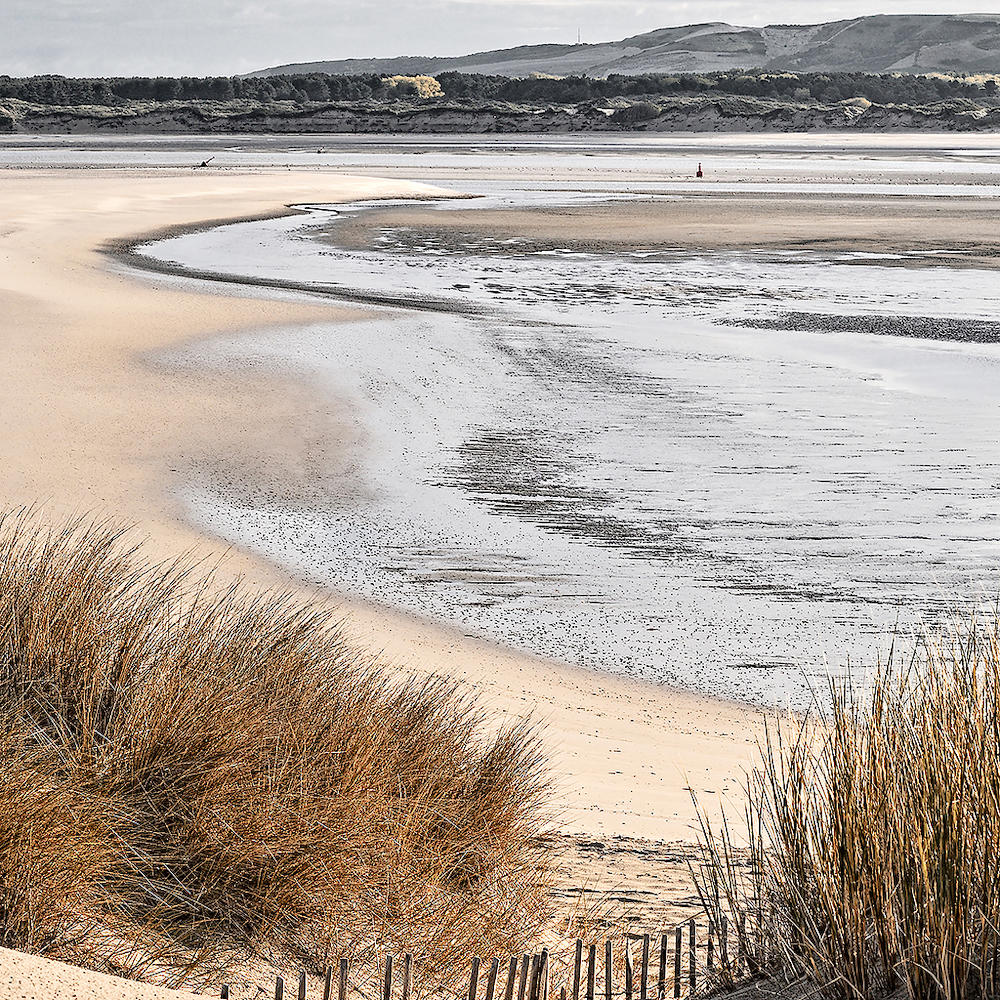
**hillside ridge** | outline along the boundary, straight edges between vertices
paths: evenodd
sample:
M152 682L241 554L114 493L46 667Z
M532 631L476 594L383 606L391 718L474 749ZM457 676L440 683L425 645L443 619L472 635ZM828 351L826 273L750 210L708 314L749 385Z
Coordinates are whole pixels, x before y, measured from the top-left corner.
M650 73L706 72L745 68L807 72L837 71L927 73L1000 73L1000 14L968 14L874 15L810 25L735 26L720 21L657 29L616 41L572 44L542 43L482 51L462 56L402 56L387 58L361 58L296 63L266 68L247 75L264 76L290 73L375 74L434 74L446 71L525 77L534 74L606 76L615 73L627 75Z

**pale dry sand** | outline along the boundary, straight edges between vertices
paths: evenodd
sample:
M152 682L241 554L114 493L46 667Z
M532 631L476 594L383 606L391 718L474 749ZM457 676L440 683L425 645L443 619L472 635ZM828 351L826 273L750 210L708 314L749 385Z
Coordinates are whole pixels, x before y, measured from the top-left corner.
M132 1000L190 1000L192 994L137 982L78 968L67 964L0 948L0 1000L119 1000L126 997Z
M348 414L302 386L270 377L246 378L165 370L145 360L149 353L192 339L238 330L350 317L349 306L236 289L205 289L126 274L96 249L105 243L161 227L274 212L291 203L419 194L429 189L403 182L296 173L125 172L92 170L0 173L0 421L1 507L40 504L46 520L77 513L105 514L136 523L157 556L170 557L189 549L209 557L223 555L224 547L186 525L169 498L180 468L221 454L250 471L267 466L269 481L291 483L321 467L330 477L361 443ZM531 658L380 607L342 600L347 627L360 644L405 669L442 672L469 680L501 714L533 712L543 723L556 777L553 799L564 830L594 836L623 835L678 841L693 838L689 782L711 804L734 787L753 747L755 715L739 706ZM244 553L229 551L221 573L243 575L251 584L299 586L276 568Z

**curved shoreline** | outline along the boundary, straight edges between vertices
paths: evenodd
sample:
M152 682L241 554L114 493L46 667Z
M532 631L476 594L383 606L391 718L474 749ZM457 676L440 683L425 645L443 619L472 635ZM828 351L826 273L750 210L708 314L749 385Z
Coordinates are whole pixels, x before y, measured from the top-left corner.
M0 460L9 472L0 501L6 507L45 501L42 513L51 520L82 511L105 513L139 525L155 555L167 559L187 550L223 563L218 573L243 577L250 585L275 586L314 596L316 592L265 561L221 544L181 521L170 496L193 460L220 453L253 467L273 457L292 462L319 439L333 461L350 449L349 416L334 405L318 407L307 386L269 376L181 373L159 370L145 360L160 349L221 334L353 317L350 306L165 287L109 267L108 246L163 228L286 212L288 203L363 200L374 193L425 192L394 182L311 174L242 172L221 178L165 170L138 177L104 170L5 174L0 206L12 229L0 238L6 266L0 278L0 416L8 430L0 447ZM471 683L500 719L532 712L545 723L565 829L593 836L628 835L690 841L693 818L689 787L717 796L736 783L754 745L754 712L740 706L521 655L401 613L339 598L351 637L363 648L407 670L447 673Z
M486 315L486 310L471 306L463 307L452 300L427 298L423 299L368 293L360 290L335 286L189 268L157 259L141 252L139 247L152 243L211 230L220 227L285 218L309 214L309 207L289 203L284 209L238 217L207 220L195 223L165 226L143 233L106 241L100 248L101 252L127 267L142 271L229 285L240 285L263 289L298 292L353 304L434 312L447 312L468 315ZM448 199L462 200L473 197L442 192L439 196L414 197L405 199L416 203Z

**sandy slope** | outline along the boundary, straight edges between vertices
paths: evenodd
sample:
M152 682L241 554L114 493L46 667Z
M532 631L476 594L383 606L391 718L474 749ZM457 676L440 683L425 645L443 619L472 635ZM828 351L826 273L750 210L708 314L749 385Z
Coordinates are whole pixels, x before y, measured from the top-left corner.
M336 468L355 446L345 413L299 386L266 376L234 383L235 376L164 371L145 361L144 353L191 338L223 332L351 315L347 306L259 295L251 290L206 290L124 274L94 248L106 241L164 226L269 212L289 203L420 192L403 182L288 172L230 174L89 170L58 172L0 172L0 463L0 507L40 503L50 520L74 512L100 512L136 522L163 557L194 547L202 555L220 555L223 546L185 526L169 500L176 469L221 451L250 470L266 462L272 475L300 477L313 465ZM545 723L558 783L552 800L563 809L564 828L593 835L620 834L677 840L690 839L689 780L711 803L731 787L753 744L748 714L740 707L532 659L381 608L345 602L349 628L362 644L406 668L466 676L501 713L534 711ZM229 553L222 571L265 584L290 584L276 569L241 553Z
M0 948L0 1000L116 1000L127 997L133 1000L190 1000L192 994L149 985L81 969L65 964Z

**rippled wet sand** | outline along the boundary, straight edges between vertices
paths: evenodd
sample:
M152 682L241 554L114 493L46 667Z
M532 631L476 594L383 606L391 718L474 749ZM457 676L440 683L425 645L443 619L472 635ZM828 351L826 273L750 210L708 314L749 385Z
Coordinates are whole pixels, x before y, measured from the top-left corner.
M349 403L366 441L349 477L325 483L320 497L298 505L286 496L246 503L246 484L194 469L186 502L191 514L210 529L340 589L461 624L468 631L548 655L749 700L803 704L807 684L850 659L867 664L899 633L947 615L955 600L988 599L998 592L1000 449L996 433L1000 387L995 327L1000 297L996 272L970 266L903 268L849 254L678 250L664 245L586 250L384 225L368 248L337 247L337 225L373 209L360 206L343 215L317 209L304 217L225 227L160 243L146 251L194 270L265 277L412 301L422 312L377 310L361 323L254 334L195 347L167 358L170 364L268 367L301 375L319 393Z

